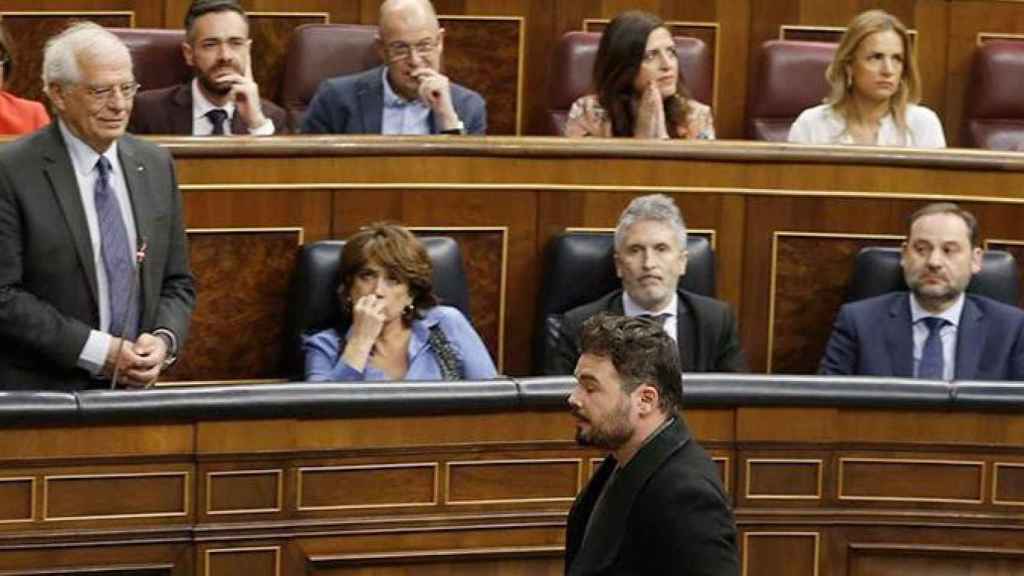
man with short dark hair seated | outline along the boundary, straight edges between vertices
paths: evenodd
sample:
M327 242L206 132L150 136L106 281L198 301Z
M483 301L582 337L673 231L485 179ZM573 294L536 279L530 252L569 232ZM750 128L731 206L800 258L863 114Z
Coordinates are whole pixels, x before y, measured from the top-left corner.
M387 0L380 5L377 51L387 64L364 72L325 80L318 89L310 105L302 125L303 133L366 134L484 134L486 130L486 107L483 99L478 93L452 82L441 72L441 60L444 44L444 30L440 28L433 6L428 0Z
M847 304L840 309L819 370L825 374L911 377L946 380L960 379L999 380L1024 379L1024 311L983 296L964 293L972 276L981 270L982 260L977 221L971 213L952 203L934 203L921 208L910 217L908 237L902 248L901 267L910 292L895 292Z
M741 347L735 319L727 304L718 300L678 289L679 278L687 271L686 228L679 210L670 198L661 194L636 197L621 215L615 233L614 260L617 274L622 281L623 289L614 291L593 302L574 308L564 314L561 331L555 349L548 357L545 374L571 374L580 354L580 335L584 321L600 312L629 316L649 316L660 322L669 336L677 343L683 370L689 372L737 372L747 370L745 356Z
M251 43L247 14L235 0L194 0L185 16L186 41L181 45L185 60L195 71L195 79L185 84L144 91L137 95L128 131L138 134L215 135L256 135L265 136L287 132L286 112L275 104L260 97L259 88L252 76Z

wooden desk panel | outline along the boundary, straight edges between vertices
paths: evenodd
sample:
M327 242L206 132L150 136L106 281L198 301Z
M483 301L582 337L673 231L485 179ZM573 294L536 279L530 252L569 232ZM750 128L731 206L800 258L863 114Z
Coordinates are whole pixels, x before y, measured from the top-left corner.
M561 569L565 514L574 494L584 485L602 454L573 444L573 424L565 410L343 419L327 418L196 422L167 428L194 438L194 445L142 443L130 458L99 458L77 448L73 438L91 437L95 453L126 453L123 442L136 431L150 439L154 426L84 426L53 426L45 431L54 442L39 444L39 430L7 428L3 437L26 447L15 459L1 458L0 494L31 500L19 514L7 497L0 508L0 574L83 572L104 564L125 574L220 575L245 567L253 574L362 574L442 573L557 574ZM1021 538L1019 515L1024 450L1017 413L912 409L844 408L838 407L711 407L688 410L686 421L722 469L740 531L740 552L747 574L810 573L851 576L903 565L906 574L925 574L939 560L963 564L985 575L1016 567L1022 558L1009 543ZM49 518L44 495L48 484L62 491L53 506L85 511L101 497L110 503L101 515ZM180 518L163 513L184 506Z

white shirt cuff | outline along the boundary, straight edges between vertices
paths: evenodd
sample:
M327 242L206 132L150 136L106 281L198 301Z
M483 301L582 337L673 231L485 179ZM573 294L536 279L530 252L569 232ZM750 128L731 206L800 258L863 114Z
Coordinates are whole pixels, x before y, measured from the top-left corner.
M273 121L269 117L265 117L265 122L257 128L249 130L250 135L265 136L273 135L275 132L275 127Z
M88 338L79 356L77 365L94 375L98 374L104 366L112 340L112 336L104 332L96 330L91 330Z

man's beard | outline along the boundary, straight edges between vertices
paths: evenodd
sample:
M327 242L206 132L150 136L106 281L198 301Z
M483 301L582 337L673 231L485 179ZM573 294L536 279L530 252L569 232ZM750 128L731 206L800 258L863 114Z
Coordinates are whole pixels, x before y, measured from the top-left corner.
M575 441L582 446L591 446L604 449L614 450L625 444L632 436L634 431L629 422L629 405L627 400L620 403L615 412L609 415L603 424L599 425L588 419L585 421L590 424L589 431L585 432L581 427L577 427Z
M210 75L204 73L198 75L199 82L207 92L220 96L224 96L228 94L232 88L232 83L228 82L220 82L214 81ZM214 68L214 72L219 72L224 68L229 68L233 71L237 72L234 68L222 65Z
M908 282L910 290L919 301L941 304L951 302L957 299L960 295L962 290L951 284L947 284L941 287L934 287L926 289L924 283L919 281Z

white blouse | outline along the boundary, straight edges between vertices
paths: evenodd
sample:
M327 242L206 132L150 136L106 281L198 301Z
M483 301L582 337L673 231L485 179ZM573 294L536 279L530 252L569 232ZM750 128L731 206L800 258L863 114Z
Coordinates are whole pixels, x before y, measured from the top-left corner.
M887 146L925 148L945 148L946 144L941 123L937 115L931 110L923 106L909 104L906 111L907 131L901 131L890 114L886 115L881 121L877 137L876 145ZM845 119L828 104L822 104L803 111L790 128L788 142L808 144L856 144L847 130Z

